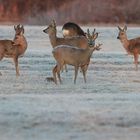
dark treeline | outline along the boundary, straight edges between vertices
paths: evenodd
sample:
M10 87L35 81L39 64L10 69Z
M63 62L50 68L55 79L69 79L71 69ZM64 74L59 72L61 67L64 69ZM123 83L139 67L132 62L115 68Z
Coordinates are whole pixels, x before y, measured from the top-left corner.
M72 21L77 22L81 24L85 24L104 23L129 23L140 24L140 1L138 0L128 0L130 1L122 0L0 0L0 22L6 23L11 22L22 22L28 24L48 24L48 21L49 23L51 19L56 19L56 20L58 24L62 24L68 21Z

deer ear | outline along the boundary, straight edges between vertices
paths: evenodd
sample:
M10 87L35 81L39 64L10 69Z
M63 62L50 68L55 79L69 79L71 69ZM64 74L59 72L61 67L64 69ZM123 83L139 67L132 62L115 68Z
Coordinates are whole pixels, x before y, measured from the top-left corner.
M56 26L56 22L53 18L52 23L52 24L55 28Z
M18 29L17 28L14 24L14 30Z
M98 33L94 34L94 38L95 40L98 36Z
M22 32L24 35L24 28L22 24Z
M127 30L127 26L125 25L123 30L126 31Z
M24 26L22 24L21 28L23 33L24 33Z
M20 28L20 24L18 24L17 26L18 30Z
M120 26L119 25L118 28L121 32L122 30Z
M85 35L87 39L89 35L86 33L85 34Z

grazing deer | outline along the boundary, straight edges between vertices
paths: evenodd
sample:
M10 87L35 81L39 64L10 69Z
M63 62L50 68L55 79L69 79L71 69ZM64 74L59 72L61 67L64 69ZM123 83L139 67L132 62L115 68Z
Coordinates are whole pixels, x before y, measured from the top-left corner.
M80 36L86 36L84 32L80 27L80 26L75 23L72 22L68 22L64 24L62 28L63 36L66 37Z
M24 27L19 25L15 26L14 25L15 32L15 36L13 40L0 40L0 60L1 60L4 58L2 57L13 58L15 65L16 71L16 75L19 76L18 60L19 56L23 55L25 51L27 48L27 42L24 36L23 37L24 31Z
M76 83L76 80L78 72L80 66L84 77L85 84L86 82L86 76L87 66L90 60L90 58L94 50L99 50L101 45L100 43L98 46L95 46L95 40L98 36L98 33L91 35L88 32L87 36L88 40L88 47L86 49L80 48L75 47L67 45L59 45L53 49L52 53L57 62L56 66L53 69L53 73L54 81L57 85L56 73L61 84L62 80L61 82L60 72L63 67L63 65L67 64L71 65L75 67L75 74L74 83Z
M140 52L140 37L138 38L136 38L128 40L126 32L127 28L127 26L124 26L124 28L122 28L118 26L119 32L117 39L121 39L120 40L127 53L133 55L134 57L134 63L136 67L136 70L138 70L138 59Z

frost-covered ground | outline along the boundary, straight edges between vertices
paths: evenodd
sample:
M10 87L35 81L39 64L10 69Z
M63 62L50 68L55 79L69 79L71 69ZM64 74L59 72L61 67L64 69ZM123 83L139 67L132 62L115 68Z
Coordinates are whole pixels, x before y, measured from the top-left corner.
M125 140L140 140L140 101L140 69L136 72L133 62L133 57L126 54L119 40L116 39L118 32L117 28L101 27L97 27L96 30L100 32L98 40L95 42L103 44L102 50L93 53L87 74L87 84L83 83L83 75L79 72L76 85L73 84L73 79L74 71L72 66L68 66L68 72L61 73L63 84L54 85L56 84L46 81L46 77L52 76L52 69L55 65L55 61L51 54L52 49L49 40L48 35L43 33L42 30L46 27L40 26L25 26L25 35L28 41L28 48L24 56L19 61L21 76L17 78L15 75L15 69L11 59L3 59L0 63L0 72L3 74L0 77L0 140L57 140ZM0 26L0 39L12 39L14 35L13 27L9 26ZM128 28L128 33L129 39L140 35L140 28ZM62 36L60 26L59 29L58 36ZM89 27L82 27L85 31ZM91 32L94 27L90 27Z

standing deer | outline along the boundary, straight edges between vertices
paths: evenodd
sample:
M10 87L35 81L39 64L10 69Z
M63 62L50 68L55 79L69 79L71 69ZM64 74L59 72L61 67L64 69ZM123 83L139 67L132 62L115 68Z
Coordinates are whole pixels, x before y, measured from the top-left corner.
M126 32L127 28L127 26L124 26L124 28L122 28L118 26L119 32L117 39L121 39L120 40L127 53L133 55L134 57L134 63L136 67L136 70L138 70L138 59L140 52L140 37L138 38L136 38L128 40Z
M64 24L62 28L63 36L66 37L80 36L86 36L84 32L81 28L80 26L75 23L72 22L68 22Z
M49 26L45 29L44 28L43 32L48 34L49 36L50 41L53 48L59 45L66 45L75 46L81 48L87 48L88 46L88 41L86 37L84 36L78 36L70 38L61 38L57 37L57 33L56 24L54 20L53 20ZM66 65L65 67L66 71L67 71Z
M19 56L23 55L27 48L27 42L23 34L24 34L24 27L20 25L16 25L18 26L14 26L15 32L15 36L13 40L0 40L0 60L1 60L4 58L2 57L13 58L15 65L16 71L16 75L19 76L20 74L19 75L18 60Z
M57 37L57 33L56 24L54 20L53 20L51 24L45 29L44 28L43 32L48 34L49 36L50 41L53 48L59 45L66 45L75 46L81 48L86 48L88 47L87 38L84 36L78 36L70 38L61 38Z
M99 50L101 45L100 43L98 46L95 46L95 40L98 36L98 33L90 35L88 31L87 37L88 39L88 47L84 49L83 48L79 48L67 45L59 45L53 49L52 53L57 62L56 66L53 69L53 73L54 81L57 85L56 73L61 84L62 81L60 76L60 72L63 67L63 65L67 64L71 65L75 67L75 72L74 83L76 83L76 80L78 72L80 66L84 77L85 84L86 82L86 76L87 66L90 60L90 58L94 50Z

